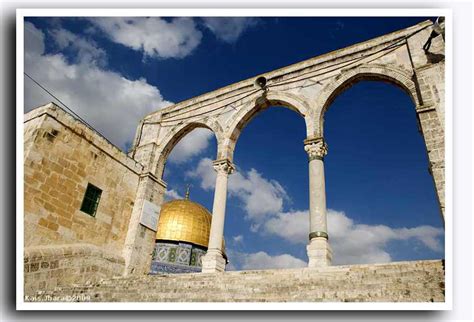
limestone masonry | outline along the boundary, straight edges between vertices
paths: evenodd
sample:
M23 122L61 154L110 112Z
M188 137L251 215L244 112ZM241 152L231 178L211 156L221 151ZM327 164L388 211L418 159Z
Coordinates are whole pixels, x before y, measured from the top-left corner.
M292 269L257 271L227 272L223 274L207 273L197 273L174 275L151 276L121 277L104 280L98 283L90 283L59 288L51 291L40 291L33 295L36 300L51 301L63 301L68 296L82 301L101 302L105 301L132 302L238 302L246 301L259 302L362 302L366 301L377 302L444 302L444 267L442 261L415 261L385 264L332 266L309 269Z
M422 301L444 301L444 266L442 261L422 261L372 265L331 266L332 254L327 228L324 158L331 148L324 138L324 115L333 100L345 89L362 80L377 80L391 83L401 88L410 96L425 143L429 164L443 219L445 204L444 137L445 90L444 61L444 36L430 20L414 26L251 78L176 104L147 115L138 125L133 147L128 156L92 129L51 102L24 115L24 272L26 301L40 298L47 302L51 297L82 294L91 301ZM299 113L305 120L307 138L301 147L307 151L310 189L309 222L307 253L309 262L306 269L238 272L224 272L226 264L223 243L228 178L234 170L233 152L241 131L255 115L273 105L285 106ZM202 272L177 276L149 276L158 227L150 227L149 221L160 210L166 189L162 176L167 157L179 140L196 127L208 128L215 134L218 148L214 164L217 176L208 247L202 259Z

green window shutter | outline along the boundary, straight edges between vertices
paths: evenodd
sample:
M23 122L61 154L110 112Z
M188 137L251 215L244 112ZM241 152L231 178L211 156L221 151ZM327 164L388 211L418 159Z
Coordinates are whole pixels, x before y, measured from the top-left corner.
M95 186L89 183L88 184L82 203L80 210L94 217L95 217L102 191L102 190Z

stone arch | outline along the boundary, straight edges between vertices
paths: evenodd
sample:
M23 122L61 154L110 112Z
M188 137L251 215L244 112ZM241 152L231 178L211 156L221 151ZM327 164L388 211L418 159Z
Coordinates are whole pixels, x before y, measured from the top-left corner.
M311 108L309 103L302 97L291 93L271 90L244 105L239 111L234 114L225 129L225 142L222 157L232 160L235 147L241 132L252 119L261 112L273 105L277 105L282 106L294 111L303 117L305 121L307 135L309 136L313 133L315 128L313 118L311 118Z
M413 75L408 71L393 66L385 65L371 64L358 66L352 69L344 70L328 84L321 91L315 103L312 117L314 118L316 127L315 132L317 137L323 137L324 115L327 110L336 97L344 91L360 81L367 80L373 80L386 82L395 85L403 90L409 95L416 107L422 104Z
M163 139L159 143L160 148L156 154L157 159L155 161L157 165L155 174L158 178L162 178L165 165L169 155L179 141L196 128L205 128L210 130L215 136L217 143L217 159L222 154L223 138L223 130L220 124L216 120L208 119L196 121L192 121L188 123L180 123L169 129Z

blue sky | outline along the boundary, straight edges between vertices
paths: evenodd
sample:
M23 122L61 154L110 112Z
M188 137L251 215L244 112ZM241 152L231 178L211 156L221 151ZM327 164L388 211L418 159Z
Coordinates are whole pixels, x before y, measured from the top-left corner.
M247 78L421 22L429 18L329 18L318 18L29 18L25 20L25 71L48 88L116 145L125 150L130 146L138 122L144 115L166 106ZM360 263L439 258L444 258L444 232L422 137L417 129L414 107L407 94L393 85L377 82L360 82L337 97L325 116L325 135L330 150L325 160L329 233L336 264ZM225 238L232 269L305 266L308 228L308 160L303 148L305 136L304 120L294 112L281 107L274 107L258 115L244 130L237 144L234 160L238 170L230 177L225 230ZM168 184L168 199L183 196L186 184L192 184L191 198L212 210L214 175L209 163L216 156L216 142L211 131L200 129L190 133L173 149L163 177ZM53 100L25 78L25 111Z

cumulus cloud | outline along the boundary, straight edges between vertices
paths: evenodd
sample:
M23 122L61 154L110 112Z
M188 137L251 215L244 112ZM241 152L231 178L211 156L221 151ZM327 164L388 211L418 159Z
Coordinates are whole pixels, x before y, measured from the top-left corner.
M308 266L306 262L289 254L270 255L264 251L260 251L255 253L247 253L243 252L229 251L229 258L233 269L247 270L258 269L275 269L296 268L300 268Z
M214 188L215 184L216 174L212 166L212 160L208 158L202 158L195 169L187 172L186 174L188 177L195 178L200 180L200 186L205 190L210 190Z
M247 215L247 219L257 222L262 222L266 216L280 212L283 207L284 200L290 200L284 188L279 183L274 180L265 179L256 169L252 169L246 172L242 171L237 171L229 177L228 190L230 195L239 199L242 203ZM187 173L187 175L201 180L200 186L204 189L209 190L214 188L216 174L212 166L212 160L208 158L202 158L196 169Z
M99 18L91 18L90 21L96 26L106 33L111 40L118 43L138 51L142 51L147 57L164 58L182 58L190 54L199 44L203 35L196 27L194 20L190 18L175 18L167 20L159 17L101 17Z
M262 228L266 234L279 236L293 243L307 243L309 230L309 216L308 211L296 211L292 212L280 212L268 219L264 224ZM256 232L260 229L260 226L253 230Z
M49 89L59 98L116 145L123 149L130 146L137 124L146 114L171 104L163 98L158 88L148 83L146 79L129 79L118 73L105 69L108 54L89 37L100 30L113 41L135 50L143 52L146 57L170 58L182 58L190 55L202 40L202 33L197 27L195 20L188 18L175 18L167 19L155 17L100 17L88 19L93 27L87 29L87 39L61 27L60 23L54 24L48 34L59 53L45 53L45 33L30 22L25 22L25 72ZM255 18L205 18L205 26L213 31L219 39L232 43L247 29L257 23ZM202 130L196 130L184 138L175 148L169 160L176 163L184 162L194 156L198 155L208 147L212 133ZM55 100L25 77L25 111Z
M165 201L168 201L178 199L184 199L176 190L172 189L171 190L167 190L165 193Z
M35 27L32 23L26 22L24 25L24 38L25 36L24 43L25 55L39 55L43 54L44 50L45 50L44 41L45 36L43 32Z
M106 53L103 49L98 47L96 43L92 40L85 39L67 30L62 28L50 30L50 34L51 34L57 46L61 50L70 50L74 52L73 61L76 63L86 63L98 65L106 65L107 59Z
M214 33L217 38L228 43L235 43L240 36L248 29L258 24L259 20L253 17L207 17L202 19L205 26Z
M395 241L404 241L417 242L431 251L442 253L443 249L441 242L444 232L442 228L424 225L410 228L395 228L384 225L369 225L361 223L357 223L343 212L334 210L328 208L328 231L334 255L333 262L337 264L377 263L393 261L387 249L389 243ZM250 231L265 236L276 236L294 244L304 245L308 243L309 223L309 215L308 210L283 212L284 201L289 199L285 190L278 182L264 178L255 168L247 172L238 172L230 176L228 187L229 195L237 197L241 201L250 225ZM186 175L199 179L201 187L206 190L214 189L216 174L212 167L212 160L204 157L195 169ZM260 253L252 258L260 258L265 264L275 257L267 257ZM242 267L255 267L256 263L250 260L244 264L243 260L238 260ZM283 261L289 257L284 256L277 259ZM242 255L236 254L238 259Z
M443 235L443 229L430 226L420 226L412 228L394 228L384 225L371 225L355 223L353 219L349 218L344 212L328 209L328 233L330 237L330 242L334 254L333 263L339 264L376 263L389 262L393 259L386 249L388 243L392 241L399 241L414 240L419 241L422 245L431 250L437 252L442 252L443 248L439 240ZM292 243L299 244L305 244L308 242L309 222L309 215L307 211L297 211L293 212L280 213L266 221L262 227L262 233L270 235L279 236Z
M173 149L171 153L168 158L168 161L174 163L183 163L187 161L191 158L200 154L205 151L208 147L210 142L214 135L210 130L202 128L197 128L188 134L182 139L178 143Z
M266 216L282 210L284 200L289 198L285 190L278 182L264 178L262 176L257 170L253 169L247 172L238 172L229 178L229 191L231 195L235 196L241 200L247 213L248 218L256 222L263 220Z
M45 34L31 23L25 22L25 71L51 91L83 118L102 133L113 143L122 148L131 143L138 123L146 114L171 104L163 98L158 88L151 85L144 79L130 80L115 72L105 70L98 65L98 59L103 56L103 52L93 44L86 45L85 40L67 31L57 30L52 34L58 46L69 47L78 51L78 60L71 64L63 54L46 54L44 44ZM54 100L26 77L25 77L25 111Z

